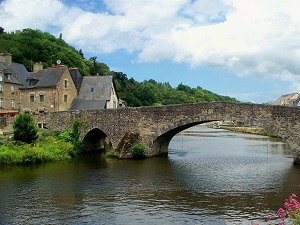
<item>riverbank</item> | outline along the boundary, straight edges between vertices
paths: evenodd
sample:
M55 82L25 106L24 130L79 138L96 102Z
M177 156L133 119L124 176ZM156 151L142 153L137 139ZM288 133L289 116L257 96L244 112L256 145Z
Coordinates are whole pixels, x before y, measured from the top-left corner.
M2 139L0 147L0 165L15 165L34 164L53 161L67 160L73 158L78 153L76 149L72 143L63 140L59 137L50 136L49 134L45 135L41 134L39 140L34 143L30 144L18 141L18 142L14 141L8 136L4 139L11 139L6 141Z
M247 127L229 126L220 126L221 129L225 129L233 132L244 133L252 134L261 135L272 137L280 137L274 133L266 131L265 129L258 127Z

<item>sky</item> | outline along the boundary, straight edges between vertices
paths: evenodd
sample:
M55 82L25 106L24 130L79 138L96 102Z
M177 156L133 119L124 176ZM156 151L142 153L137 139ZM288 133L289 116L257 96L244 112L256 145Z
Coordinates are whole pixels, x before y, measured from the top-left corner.
M78 50L82 49L86 59L97 55L97 61L106 63L111 70L125 73L128 77L140 82L151 79L161 82L169 82L172 87L176 87L181 83L194 88L198 86L217 94L229 96L245 102L262 103L272 102L282 95L300 91L300 0L162 0L0 0L0 25L7 32L28 28L41 30L52 34L58 38L61 32L64 40Z

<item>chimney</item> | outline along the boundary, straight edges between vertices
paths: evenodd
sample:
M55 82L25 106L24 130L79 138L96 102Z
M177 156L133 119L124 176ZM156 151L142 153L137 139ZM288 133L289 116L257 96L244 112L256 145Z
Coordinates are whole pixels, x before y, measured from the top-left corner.
M43 66L42 62L36 62L33 66L33 73L35 73L41 70L43 70Z
M0 62L2 62L6 64L6 66L10 66L12 63L12 58L11 54L5 53L0 53Z

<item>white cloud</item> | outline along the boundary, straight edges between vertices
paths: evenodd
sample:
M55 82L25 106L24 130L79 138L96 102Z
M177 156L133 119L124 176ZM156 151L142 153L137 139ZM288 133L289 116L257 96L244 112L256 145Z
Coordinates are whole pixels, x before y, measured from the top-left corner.
M108 53L120 50L138 53L138 62L155 62L166 59L176 62L188 63L193 67L203 66L224 67L240 76L253 74L274 77L294 83L294 87L300 87L300 63L300 15L298 11L300 4L299 0L206 0L103 0L106 8L98 12L89 12L74 6L70 6L58 0L3 0L0 5L0 16L1 26L8 30L22 29L27 27L40 29L50 32L62 32L65 40L76 47L92 53Z

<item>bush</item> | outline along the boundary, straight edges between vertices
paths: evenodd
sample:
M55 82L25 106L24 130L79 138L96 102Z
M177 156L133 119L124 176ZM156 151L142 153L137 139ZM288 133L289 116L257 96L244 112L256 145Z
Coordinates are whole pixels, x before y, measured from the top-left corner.
M35 145L17 142L9 143L8 145L4 145L0 146L0 165L7 165L12 164L10 165L23 164L32 164L52 161L63 160L71 159L76 153L76 152L72 143L66 142L59 140L52 136L49 136L43 139L45 140L39 142Z
M140 142L135 143L131 148L132 156L135 159L141 159L146 157L146 146L142 143Z
M72 131L66 131L62 132L57 136L59 140L61 140L65 142L69 142L73 144L74 146L74 154L76 154L82 150L84 146L83 142L79 139L79 130L80 122L77 120L76 119L73 123L72 127Z
M119 158L120 155L119 154L116 150L111 150L113 151L109 151L104 155L107 157L115 158Z
M30 114L26 113L20 113L20 114L16 116L14 121L13 128L13 132L15 141L19 141L27 143L33 143L38 137L37 133L38 131L37 126L35 122L33 117Z

